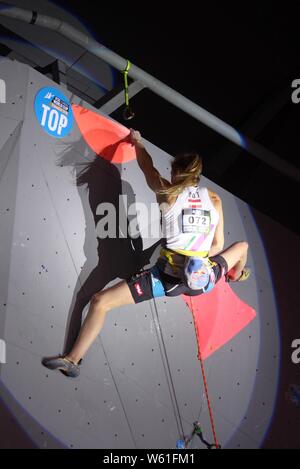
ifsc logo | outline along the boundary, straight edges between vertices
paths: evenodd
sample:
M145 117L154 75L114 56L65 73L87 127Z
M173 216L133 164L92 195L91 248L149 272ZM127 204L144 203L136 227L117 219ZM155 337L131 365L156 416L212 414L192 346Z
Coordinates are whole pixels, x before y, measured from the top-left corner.
M35 114L40 125L48 134L56 138L63 138L71 132L74 124L74 117L71 105L68 99L61 91L51 87L44 87L36 95L34 104Z

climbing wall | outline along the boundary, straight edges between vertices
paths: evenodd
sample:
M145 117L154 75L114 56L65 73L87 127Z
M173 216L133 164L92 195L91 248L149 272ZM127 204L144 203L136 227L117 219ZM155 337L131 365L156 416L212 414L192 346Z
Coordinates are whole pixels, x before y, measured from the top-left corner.
M138 203L154 204L154 199L135 160L114 163L95 154L89 129L83 130L76 119L78 106L91 113L101 113L26 65L2 59L0 63L0 76L7 82L7 103L0 106L0 338L6 342L6 363L1 365L0 397L37 447L98 448L175 448L176 440L191 431L195 420L200 420L206 439L212 440L208 409L205 401L194 326L191 312L183 297L162 298L142 304L115 309L108 314L103 330L84 360L80 377L74 380L66 378L58 372L50 372L41 365L41 357L60 353L72 343L87 309L91 294L124 278L143 267L155 264L159 248L159 212L154 205L150 220ZM235 294L256 311L256 315L226 342L207 356L205 363L218 437L222 447L259 448L271 421L276 398L280 352L278 335L277 314L270 273L263 246L249 206L203 177L203 184L218 192L222 199L225 216L225 246L245 238L250 244L249 264L254 273L246 284L232 285ZM41 89L46 87L62 91L74 108L74 122L68 134L57 136L48 134L36 115L36 98ZM132 239L124 236L102 239L98 237L100 225L104 215L102 208L104 203L115 206L120 233L124 233L129 222L138 214L139 235ZM149 142L145 142L155 165L165 178L169 176L171 157ZM222 329L222 304L218 304L218 317L215 328ZM200 440L194 439L191 448L204 448Z

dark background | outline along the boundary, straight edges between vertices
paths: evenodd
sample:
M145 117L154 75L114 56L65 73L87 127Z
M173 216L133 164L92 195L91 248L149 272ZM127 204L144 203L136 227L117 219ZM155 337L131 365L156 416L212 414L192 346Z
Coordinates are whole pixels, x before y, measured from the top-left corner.
M292 81L300 76L299 51L299 26L300 18L298 8L292 2L239 2L187 2L175 4L167 2L113 4L99 7L98 2L86 2L75 0L60 0L55 2L80 18L99 42L154 76L239 130L251 119L255 122L265 109L272 114L272 120L253 138L299 169L298 127L300 107L291 101ZM299 187L296 182L279 173L245 151L238 151L236 146L148 90L144 90L131 100L131 105L136 114L134 119L123 124L139 129L146 139L172 154L182 150L197 150L204 158L204 175L247 202L283 225L299 233L298 212ZM285 105L276 111L276 102L283 93L286 97ZM122 114L119 110L112 116L122 122ZM116 71L116 80L121 80L121 74Z

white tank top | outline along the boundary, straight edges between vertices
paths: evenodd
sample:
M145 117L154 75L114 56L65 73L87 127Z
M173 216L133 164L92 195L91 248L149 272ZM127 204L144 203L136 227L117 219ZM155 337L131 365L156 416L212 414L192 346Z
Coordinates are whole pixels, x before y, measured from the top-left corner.
M198 187L192 186L185 189L178 197L174 205L168 210L162 213L162 228L165 239L164 247L178 252L185 251L187 255L192 255L192 252L209 252L211 247L215 232L219 219L219 215L210 198L206 187Z

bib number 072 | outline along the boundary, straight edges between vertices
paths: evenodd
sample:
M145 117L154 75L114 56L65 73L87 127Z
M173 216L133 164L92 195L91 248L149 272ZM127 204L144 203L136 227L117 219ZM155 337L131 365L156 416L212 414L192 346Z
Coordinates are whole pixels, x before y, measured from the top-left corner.
M198 209L184 209L182 212L182 229L184 233L208 233L210 230L211 220L210 216L210 212Z

